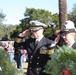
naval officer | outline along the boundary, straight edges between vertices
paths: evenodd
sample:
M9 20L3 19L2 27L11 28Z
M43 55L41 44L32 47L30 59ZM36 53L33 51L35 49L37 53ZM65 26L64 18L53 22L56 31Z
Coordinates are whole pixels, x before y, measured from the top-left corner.
M19 34L19 37L18 35L15 41L14 46L15 48L19 46L23 46L23 49L24 47L27 51L28 55L28 64L27 75L47 75L47 74L43 72L45 71L43 71L46 64L49 59L49 56L54 53L55 44L54 46L53 41L47 38L43 35L44 29L46 26L47 28L47 25L43 23L36 20L33 20L29 22L31 26L32 27L28 29ZM22 39L28 35L30 33L32 33L34 37L35 38L29 38L22 42ZM36 43L37 41L37 45Z
M65 22L61 27L61 35L63 38L65 42L68 46L74 48L72 49L76 49L76 30L74 22L70 20L69 20L65 21Z

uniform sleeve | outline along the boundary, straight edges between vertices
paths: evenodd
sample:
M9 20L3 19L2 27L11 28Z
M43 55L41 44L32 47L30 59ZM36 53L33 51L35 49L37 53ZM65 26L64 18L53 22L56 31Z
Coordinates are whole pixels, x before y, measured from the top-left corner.
M50 46L47 50L47 54L50 55L54 53L55 46L50 47L52 46Z
M15 38L15 42L20 43L23 41L24 37L23 37L19 35Z
M53 54L56 46L51 39L50 43L51 42L47 47L47 54L49 55Z
M14 49L15 48L23 47L23 39L25 38L18 35L15 39L14 45Z
M18 36L17 36L14 43L14 48L16 48L20 47L22 49L27 49L29 47L29 43L33 40L32 39L28 39L24 37Z

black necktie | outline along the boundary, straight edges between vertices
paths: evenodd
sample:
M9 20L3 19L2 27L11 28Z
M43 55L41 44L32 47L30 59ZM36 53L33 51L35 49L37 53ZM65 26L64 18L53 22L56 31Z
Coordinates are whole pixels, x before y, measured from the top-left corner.
M39 40L35 41L35 46L37 46L37 45L39 41L37 41Z

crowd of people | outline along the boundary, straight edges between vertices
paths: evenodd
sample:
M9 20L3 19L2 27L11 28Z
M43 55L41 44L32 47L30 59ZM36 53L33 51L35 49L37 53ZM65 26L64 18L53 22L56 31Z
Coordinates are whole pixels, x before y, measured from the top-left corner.
M21 68L24 67L22 66L23 62L26 62L28 60L27 55L27 51L25 49L18 51L15 51L14 45L14 41L0 41L0 50L4 50L9 54L10 62L12 63L16 62L17 64L17 68ZM21 54L21 56L19 55L19 51ZM16 52L17 52L17 53L16 54ZM19 66L20 66L21 67L19 67Z

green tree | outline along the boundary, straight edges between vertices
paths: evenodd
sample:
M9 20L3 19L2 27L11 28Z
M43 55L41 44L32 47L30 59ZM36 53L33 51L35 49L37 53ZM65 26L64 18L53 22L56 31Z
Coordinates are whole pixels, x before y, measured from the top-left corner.
M45 29L44 35L48 37L50 35L51 35L52 32L51 23L54 22L57 24L55 25L59 24L58 21L58 14L53 14L50 12L46 10L42 9L26 8L26 10L24 14L25 18L19 21L21 21L21 24L17 26L15 31L12 33L11 37L16 37L17 35L18 34L28 28L30 28L30 26L29 21L32 20L37 20L43 22L48 25L48 28ZM31 35L30 33L29 37ZM55 16L55 17L54 18L54 16ZM55 20L55 18L56 18L56 19Z
M3 13L1 9L0 10L0 23L2 23L3 22L5 18L5 14Z
M16 67L16 65L10 62L10 60L8 52L7 52L3 49L4 50L0 49L0 75L22 75L23 71L22 73L22 70L18 70Z
M69 47L64 45L65 46L59 47L55 51L52 55L50 55L50 60L47 63L45 67L45 72L50 75L63 75L63 70L65 68L67 69L66 71L67 71L67 73L68 73L68 70L70 72L70 70L72 70L71 74L66 74L66 75L76 75L76 50L73 49L73 48L69 48ZM65 74L64 75L65 75Z
M69 14L69 19L73 21L75 24L76 27L76 4L74 4L74 5L71 12Z
M1 38L5 36L6 35L10 36L13 31L13 29L14 31L17 25L5 25L1 23L0 26L0 38ZM2 39L0 39L0 40L1 40Z
M13 30L15 30L15 29L17 25L9 25L3 24L3 21L5 21L5 18L6 16L0 8L0 41L1 39L1 38L5 36L6 35L10 36Z

